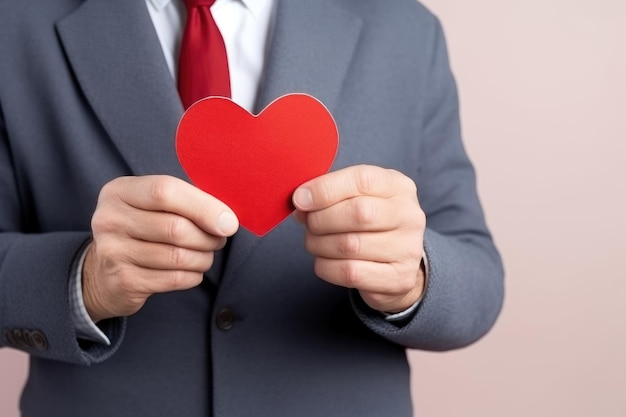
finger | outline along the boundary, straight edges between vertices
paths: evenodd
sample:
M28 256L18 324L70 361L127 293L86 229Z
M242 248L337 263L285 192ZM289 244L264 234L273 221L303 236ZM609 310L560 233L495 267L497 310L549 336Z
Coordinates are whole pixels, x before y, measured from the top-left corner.
M144 281L148 286L149 294L162 293L166 293L174 291L178 291L187 290L196 287L202 283L203 277L203 273L199 272L176 270L172 271L160 270L150 270L146 269L145 272L148 278L148 279Z
M365 292L394 296L402 296L409 292L416 286L417 276L411 273L411 269L400 264L385 263L357 260L330 259L315 257L314 267L316 275L326 281L332 284Z
M319 235L307 234L305 244L307 251L315 256L331 259L349 259L385 263L422 259L422 243L417 234L406 233L402 235L396 232L367 233L342 233L326 235Z
M198 272L205 272L212 266L214 251L198 251L167 244L142 241L128 238L121 240L116 237L106 237L96 241L94 239L95 253L104 264L105 270L109 275L115 275L126 265L136 266L144 268L170 270L184 270ZM225 244L226 238L222 238Z
M147 297L153 294L170 292L190 289L200 285L203 279L203 273L194 271L153 269L140 267L134 267L128 269L125 273L121 273L116 276L116 284L125 297L131 299L134 297Z
M145 241L163 243L179 247L200 251L211 251L221 249L225 244L227 238L215 236L205 232L189 219L175 214L163 212L154 212L132 209L136 212L123 219L123 229L127 235L133 238Z
M92 228L95 238L101 235L124 235L138 240L171 244L177 246L200 251L207 251L219 249L224 245L226 238L209 234L202 230L190 220L174 213L146 211L124 204L113 205L108 202L101 202L92 219Z
M136 208L148 211L163 211L177 214L186 218L208 233L221 236L229 236L235 233L239 224L235 214L226 204L181 179L169 176L146 176L142 177L127 177L119 178L108 184L103 191L105 196L111 194L127 204Z
M364 196L361 196L345 200L322 210L309 212L306 219L306 224L309 231L314 234L325 234L364 231L386 231L394 229L403 224L405 215L402 211L402 201Z
M317 211L331 206L341 201L358 196L372 196L384 198L389 198L395 195L401 190L414 189L415 185L410 179L396 171L368 165L361 165L347 168L320 176L303 184L294 192L293 201L296 208L303 211Z
M124 259L133 264L144 268L158 270L177 270L195 272L206 272L211 268L214 258L214 252L210 251L208 252L198 251L160 243L141 242L128 248Z

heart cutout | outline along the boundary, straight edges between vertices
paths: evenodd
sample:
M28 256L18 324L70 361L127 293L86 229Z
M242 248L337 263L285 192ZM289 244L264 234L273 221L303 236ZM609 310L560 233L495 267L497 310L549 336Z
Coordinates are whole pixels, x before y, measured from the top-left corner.
M179 160L185 172L196 186L227 204L237 215L241 225L258 236L265 235L285 219L294 209L291 198L296 188L307 181L328 172L334 160L338 146L338 131L331 114L322 103L310 95L302 94L290 94L281 97L269 104L262 112L255 116L229 99L221 97L210 97L199 101L187 109L179 124L176 137L176 149Z

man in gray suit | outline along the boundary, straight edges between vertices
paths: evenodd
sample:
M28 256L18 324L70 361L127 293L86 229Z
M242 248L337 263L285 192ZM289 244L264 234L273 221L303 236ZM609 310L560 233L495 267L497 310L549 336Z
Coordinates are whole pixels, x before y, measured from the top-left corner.
M303 92L319 98L334 114L342 141L331 172L302 185L292 196L297 213L261 239L238 227L236 216L225 204L189 184L176 159L173 139L182 108L154 16L145 0L1 0L0 9L0 343L31 354L29 378L20 403L23 416L412 416L406 348L445 350L469 345L490 330L499 312L503 296L502 268L477 199L473 170L461 144L456 90L449 68L441 29L436 19L414 0L383 2L359 0L276 0L272 6L272 21L255 108L256 112L284 93ZM85 334L96 325L103 338ZM231 236L227 257L221 250Z

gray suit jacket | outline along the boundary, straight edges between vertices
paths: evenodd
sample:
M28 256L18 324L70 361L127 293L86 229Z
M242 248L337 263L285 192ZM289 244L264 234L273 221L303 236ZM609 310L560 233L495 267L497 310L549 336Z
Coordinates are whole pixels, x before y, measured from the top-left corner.
M303 249L303 229L289 219L261 240L242 230L234 237L227 262L218 262L197 289L151 297L140 313L126 319L109 320L102 326L113 342L111 347L77 341L71 322L68 301L68 279L77 254L90 236L90 219L100 189L105 182L122 175L169 174L185 178L174 153L174 135L182 108L143 0L1 0L0 5L0 269L0 346L11 346L31 353L30 374L20 404L24 416L410 416L412 412L405 347L438 351L462 347L480 338L494 324L504 295L501 263L486 226L476 193L474 173L460 140L457 96L439 23L414 0L280 0L257 109L286 92L307 92L317 97L328 106L338 122L341 144L333 169L364 163L394 168L415 179L428 224L425 241L431 279L424 301L411 321L401 326L387 322L347 290L329 285L314 276L311 256Z

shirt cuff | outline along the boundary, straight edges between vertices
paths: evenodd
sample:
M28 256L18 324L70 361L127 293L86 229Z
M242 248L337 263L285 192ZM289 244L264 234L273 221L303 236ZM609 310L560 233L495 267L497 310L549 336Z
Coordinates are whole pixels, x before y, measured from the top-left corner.
M82 289L82 275L83 265L87 254L88 244L83 249L76 265L76 269L72 271L69 286L69 300L73 324L76 334L78 338L95 342L110 346L111 344L109 339L97 326L90 317L84 304Z
M422 261L424 265L424 282L422 294L419 298L415 303L405 310L400 312L391 314L383 312L385 316L385 320L391 322L402 322L406 321L413 316L417 309L423 299L426 292L429 279L429 267L427 257L423 255Z

